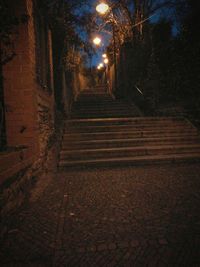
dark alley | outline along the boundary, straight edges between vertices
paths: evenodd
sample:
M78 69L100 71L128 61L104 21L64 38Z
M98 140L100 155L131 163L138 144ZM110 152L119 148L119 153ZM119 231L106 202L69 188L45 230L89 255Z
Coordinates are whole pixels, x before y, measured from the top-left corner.
M165 266L196 267L200 266L200 111L199 19L200 5L196 0L83 0L0 0L0 201L1 205L0 236L0 266L11 267L55 267L59 266L74 267L119 267L160 267Z

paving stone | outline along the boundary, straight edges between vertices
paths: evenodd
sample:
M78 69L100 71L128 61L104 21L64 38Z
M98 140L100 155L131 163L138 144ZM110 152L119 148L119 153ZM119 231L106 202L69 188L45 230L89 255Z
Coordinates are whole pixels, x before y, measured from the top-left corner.
M97 250L96 246L89 246L87 249L87 251L92 252L96 252Z
M98 244L97 250L99 251L103 251L108 249L106 244L100 244L99 246Z
M139 245L139 241L137 240L132 240L130 243L132 247L138 247Z
M159 239L159 244L162 245L168 245L168 243L166 239Z
M79 248L78 247L77 252L82 253L86 252L86 248L85 248L81 247L83 248Z
M118 246L114 243L110 243L109 245L108 243L108 249L111 250L115 250L117 247Z
M128 248L129 246L129 242L128 241L125 241L121 242L117 244L119 248Z
M116 168L99 168L70 171L54 174L55 178L51 182L41 196L21 209L16 216L12 218L13 222L5 241L0 247L1 265L14 266L14 262L19 260L23 262L25 267L35 263L35 258L40 259L36 266L51 266L54 261L54 266L88 266L135 266L200 266L200 250L199 225L200 217L199 208L200 198L199 194L200 188L200 166L196 164L181 165L177 165ZM76 216L69 216L70 212ZM123 193L126 197L120 198ZM60 242L55 242L58 238Z

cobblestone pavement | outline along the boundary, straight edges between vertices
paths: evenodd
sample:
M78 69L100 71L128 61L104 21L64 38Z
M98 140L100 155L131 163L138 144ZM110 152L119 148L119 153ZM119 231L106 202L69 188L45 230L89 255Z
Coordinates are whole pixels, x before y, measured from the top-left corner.
M61 172L53 175L46 180L47 187L33 194L29 204L21 210L17 217L13 217L13 223L8 235L2 246L1 252L2 266L98 266L196 266L200 266L200 167L197 163L188 165L172 165L114 168L101 168L97 169ZM43 186L38 184L38 188Z

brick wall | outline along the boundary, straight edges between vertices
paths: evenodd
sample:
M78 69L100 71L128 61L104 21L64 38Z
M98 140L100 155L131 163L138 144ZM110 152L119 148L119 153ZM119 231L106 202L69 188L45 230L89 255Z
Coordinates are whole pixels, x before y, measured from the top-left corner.
M22 146L27 146L29 151L27 154L29 158L27 159L29 164L35 161L39 154L41 154L44 147L41 143L45 136L45 140L52 134L54 121L54 95L44 91L36 81L36 65L35 44L36 40L35 35L33 12L33 0L14 0L16 1L7 0L11 2L17 16L24 14L26 14L29 18L27 23L17 26L17 33L15 37L15 49L16 55L13 60L6 64L3 70L4 80L5 101L6 111L6 124L7 142L10 147ZM49 121L47 121L45 126L41 122L41 118L40 114L41 110L41 102L43 108L48 111ZM51 77L53 77L52 52L50 50ZM51 49L51 34L49 30L49 46ZM50 80L53 86L53 78ZM4 181L5 178L0 177ZM39 127L44 127L43 130Z
M22 24L16 29L18 33L15 38L15 49L16 55L14 59L7 64L5 66L3 70L4 80L5 103L6 107L6 129L8 146L12 146L27 145L32 147L33 153L36 153L37 149L37 142L38 132L36 118L36 99L34 79L34 59L33 61L34 54L31 45L32 40L30 38L31 19L29 19L28 23ZM16 10L17 15L26 14L30 16L27 9L26 2L22 0L17 0L13 2L14 9Z

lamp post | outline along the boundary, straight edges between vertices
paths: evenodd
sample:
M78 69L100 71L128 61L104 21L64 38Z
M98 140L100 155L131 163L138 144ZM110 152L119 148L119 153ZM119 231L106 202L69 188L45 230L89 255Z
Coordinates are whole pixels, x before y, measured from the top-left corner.
M100 15L104 15L109 11L111 12L112 16L111 22L113 35L113 44L114 60L114 68L115 84L115 92L117 89L118 84L117 69L117 62L116 45L116 35L115 24L113 20L114 16L112 9L112 7L108 7L110 6L104 2L101 3L96 6L96 10Z

